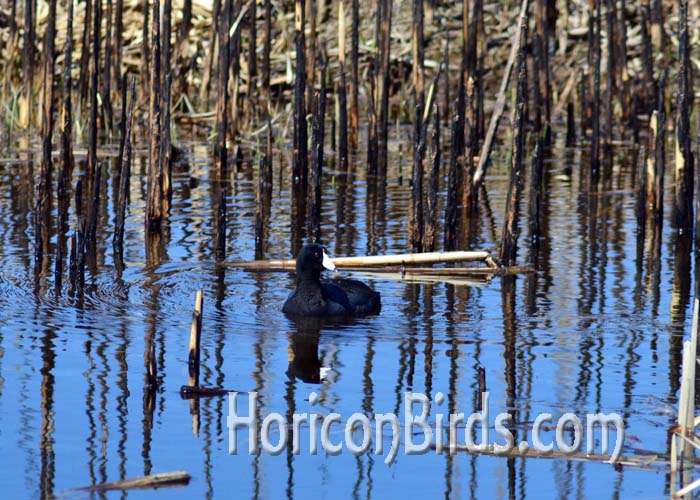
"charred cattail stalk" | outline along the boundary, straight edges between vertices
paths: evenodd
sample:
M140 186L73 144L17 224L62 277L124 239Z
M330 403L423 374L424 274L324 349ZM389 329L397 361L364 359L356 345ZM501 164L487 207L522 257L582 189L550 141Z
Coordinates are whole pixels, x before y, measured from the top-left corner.
M258 185L256 195L255 230L255 241L256 245L255 249L256 259L263 259L265 254L266 236L266 228L270 213L273 183L272 154L272 130L271 121L268 119L267 142L266 152L260 160L258 175Z
M474 104L475 96L475 90L474 79L470 78L466 83L466 93L465 98L466 112L465 129L464 170L462 188L462 196L463 224L469 226L472 218L472 212L476 204L476 191L473 183L474 171L474 158L478 144L478 118Z
M295 0L295 27L296 67L294 97L294 133L293 156L293 183L307 186L308 164L306 109L304 100L305 96L305 47L304 20L305 0Z
M92 0L86 0L85 7L85 11L83 28L81 40L80 68L89 68L90 62L90 32L92 24ZM89 78L90 72L84 70L80 72L78 83L79 100L81 109L83 108L83 104L87 101L89 86ZM148 38L144 38L144 44L147 39Z
M427 194L425 212L425 227L422 252L430 252L435 251L437 235L437 196L439 177L439 167L441 158L440 143L440 112L438 107L434 115L431 148L431 169L428 178Z
M646 104L646 111L649 115L653 110L657 109L657 97L656 82L654 76L653 47L650 32L650 11L649 0L643 0L641 11L641 23L642 49L643 49L642 58L644 81L644 92Z
M595 11L590 13L593 17L594 28L592 63L594 69L593 76L592 128L590 159L590 179L592 187L596 185L600 176L600 96L601 50L601 35L600 4L602 0L593 0L595 7Z
M147 198L146 217L146 226L147 232L160 232L163 215L162 195L161 184L162 180L161 141L161 112L160 105L161 97L160 86L161 82L160 69L161 60L160 43L161 38L160 31L160 0L153 0L151 40L152 44L151 51L150 94L149 104L150 126L150 137Z
M88 213L88 221L85 236L85 244L87 249L91 256L95 256L96 245L97 223L100 198L101 177L103 168L101 163L98 163L93 180L93 184L91 192L91 202Z
M378 157L377 119L375 107L375 97L376 91L375 78L370 76L370 89L368 105L368 135L367 158L367 171L368 175L375 176L378 172ZM378 66L378 60L376 54L373 60L373 67Z
M124 86L126 82L120 79L120 75L122 75L122 60L123 38L123 33L124 27L123 20L124 0L116 0L115 9L115 17L114 21L115 25L114 36L113 75L117 82L119 88L116 90L121 94L125 91Z
M613 137L613 103L612 99L616 89L616 55L615 46L616 34L615 23L617 15L615 5L616 0L606 0L607 51L606 91L605 97L606 99L606 145L610 147Z
M177 96L187 94L187 73L191 65L189 55L189 33L192 27L192 0L184 0L182 11L182 19L177 30L177 35L175 59L175 70L177 74L175 85L176 89L174 93Z
M255 94L257 83L257 28L256 24L257 18L257 13L256 2L255 0L250 3L248 16L249 20L248 61L248 81L247 98L249 103L255 103Z
M171 45L170 41L172 24L171 18L172 12L172 0L164 0L163 12L162 51L162 58L161 107L162 112L161 131L161 147L160 160L162 164L160 169L162 173L161 181L162 213L167 215L170 210L170 202L172 198L171 138L170 132L171 110L172 70L171 55Z
M666 74L664 70L659 78L657 101L658 106L657 121L657 129L655 149L654 186L654 219L656 224L660 227L663 220L663 193L665 165L665 131L666 123L665 102L664 95L665 97Z
M229 68L229 32L228 27L230 23L229 16L231 0L226 0L224 8L221 11L218 20L218 41L219 53L218 57L220 70L218 73L216 116L216 129L215 158L222 179L227 169L227 147L226 140L228 132L228 86L229 72L223 68Z
M205 64L200 91L200 100L204 103L208 103L212 76L212 72L214 71L214 62L216 51L221 50L218 46L219 38L219 21L217 21L221 15L221 0L214 0L212 15L213 22L211 24L211 28L209 36L209 50L207 56L207 63Z
M544 157L543 159L544 137L545 131L538 135L535 144L535 148L532 159L529 199L529 235L531 247L539 247L542 216L543 183Z
M338 115L339 129L339 138L338 142L339 148L339 157L341 170L347 171L348 163L348 128L347 105L346 80L345 71L345 16L342 0L339 4L339 64L340 82L338 88L338 97L339 111Z
M321 73L321 85L320 90L316 95L314 100L313 129L311 171L309 186L309 199L307 219L308 234L316 240L320 239L321 194L321 180L323 159L324 133L324 127L326 104L326 84L327 58L323 47L320 55Z
M451 132L451 152L448 176L447 195L445 205L444 247L446 252L456 249L457 237L458 193L460 177L460 156L459 143L457 139L458 135L463 132L461 125L461 121L458 115L459 111L457 108L453 117Z
M65 245L65 234L67 230L68 209L69 203L66 192L73 170L73 157L71 145L72 125L71 92L72 87L71 72L72 59L73 13L73 1L69 0L68 5L66 39L64 54L63 94L61 142L61 168L58 175L57 190L58 219L57 226L57 246L55 268L55 289L59 295L62 288L63 262L63 253Z
M687 0L679 0L679 56L680 66L678 76L678 90L677 99L675 165L675 176L676 182L674 212L674 219L676 227L683 232L692 232L693 216L693 200L694 158L691 150L690 131L690 113L692 105L692 97L690 83L690 52L687 19L688 4Z
M224 261L226 254L226 215L227 211L226 202L226 188L223 184L220 189L220 195L217 210L216 233L216 261Z
M270 62L271 40L272 9L271 4L271 0L264 0L265 13L264 24L264 40L263 55L262 78L262 84L263 92L269 104L270 80Z
M351 78L352 82L350 104L350 125L352 133L350 143L353 149L357 147L359 139L359 107L358 100L359 78L359 65L358 61L359 55L359 0L352 0L352 23L351 46Z
M142 36L143 42L141 50L141 74L144 75L140 80L141 80L142 89L141 94L144 98L149 95L149 77L145 76L151 74L150 64L151 60L150 38L149 34L150 28L149 19L150 15L149 6L149 0L143 0L142 9L143 15Z
M567 127L566 140L566 147L572 147L576 142L575 115L574 103L570 101L567 104L567 119L566 123Z
M98 102L97 98L98 88L99 57L100 47L101 8L100 1L95 1L93 5L94 9L93 16L92 37L91 41L92 47L92 60L90 68L90 98L89 96L90 108L88 137L88 189L90 189L97 162L97 134Z
M390 59L392 6L392 0L378 0L383 3L381 22L381 44L380 48L381 54L381 70L378 88L379 94L378 127L378 163L380 175L385 176L387 164L388 130L389 108L390 68Z
M102 87L101 94L103 117L104 123L107 129L111 132L113 124L112 113L111 93L112 83L112 39L113 35L112 30L112 20L113 16L112 7L112 0L106 0L107 6L105 24L105 43L103 69Z
M415 112L413 142L413 165L411 189L412 199L409 221L409 243L412 251L417 252L422 248L424 231L423 206L423 158L424 144L422 140L424 97L424 82L423 67L424 61L423 20L423 0L413 0L413 63L414 105Z
M24 11L24 27L22 57L22 67L23 83L19 109L19 126L24 127L29 126L32 107L32 84L34 76L35 40L35 2L32 0L25 0Z
M518 226L520 194L522 183L522 166L524 143L524 128L525 88L527 80L526 71L527 14L520 18L520 31L521 35L517 66L517 85L515 115L513 129L512 159L508 194L506 200L505 219L499 256L503 265L510 266L515 264L517 249Z
M307 4L309 17L308 21L309 27L309 34L308 45L310 57L305 60L306 64L306 95L305 108L313 113L313 105L315 84L316 70L317 38L316 28L317 22L317 0L308 0Z
M545 143L549 143L551 115L551 91L549 61L549 31L548 27L549 9L548 0L537 0L536 5L536 17L538 50L540 57L537 69L539 73L537 77L539 86L539 93L541 100L542 109L538 112L541 116L542 126L545 131Z
M115 230L113 240L114 255L117 260L121 262L123 253L123 243L126 211L132 154L131 133L133 121L133 113L135 97L135 79L131 79L131 100L129 105L128 112L123 119L125 123L124 134L124 154L119 156L119 192L115 222Z

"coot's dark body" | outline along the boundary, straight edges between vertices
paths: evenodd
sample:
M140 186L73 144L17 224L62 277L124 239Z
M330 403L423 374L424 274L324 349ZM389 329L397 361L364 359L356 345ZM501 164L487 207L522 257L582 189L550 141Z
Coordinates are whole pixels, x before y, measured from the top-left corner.
M376 292L360 281L349 279L333 279L321 280L320 275L324 267L333 270L334 266L322 246L315 244L304 246L297 257L297 287L288 298L283 307L283 312L287 314L309 316L339 316L376 314L380 312L381 306L380 294Z

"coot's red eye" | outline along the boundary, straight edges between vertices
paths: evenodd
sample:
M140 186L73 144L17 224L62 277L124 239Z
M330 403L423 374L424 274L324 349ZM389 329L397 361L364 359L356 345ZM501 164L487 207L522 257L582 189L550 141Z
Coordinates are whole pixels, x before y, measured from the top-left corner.
M318 258L319 257L319 253L317 252L315 252L314 255L314 257Z

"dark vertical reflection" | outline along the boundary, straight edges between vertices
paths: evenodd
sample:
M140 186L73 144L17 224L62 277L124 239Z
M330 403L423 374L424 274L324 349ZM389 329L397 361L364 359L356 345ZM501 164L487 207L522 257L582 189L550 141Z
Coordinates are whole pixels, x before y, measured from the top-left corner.
M449 358L449 368L447 402L447 413L448 415L457 413L458 383L459 377L459 360L460 354L458 337L456 329L455 312L455 287L451 284L446 284L446 300L445 307L446 331L449 347L445 353ZM453 497L453 479L456 455L449 452L449 447L442 452L445 456L445 486L444 499L450 499ZM474 498L476 485L470 485L470 489L471 497Z
M56 335L53 328L48 327L44 330L41 342L42 361L41 372L42 377L41 386L41 424L40 447L41 462L40 483L41 498L50 498L54 496L55 463L54 438L55 425L54 420L54 372L56 358L55 347L55 342ZM34 317L39 314L38 305Z
M673 285L671 295L671 305L669 347L669 369L668 373L669 387L669 403L674 405L677 400L676 394L680 386L680 379L682 360L682 345L686 327L686 313L690 299L691 279L690 267L691 263L692 236L687 233L680 232L675 234L674 251Z
M502 308L504 331L504 376L506 387L506 406L512 417L512 422L519 422L519 411L516 405L516 401L518 396L516 375L517 371L516 354L517 324L515 308L516 276L503 276L501 284ZM514 458L507 458L508 490L508 496L512 499L516 498L516 462ZM517 428L513 430L514 443L519 443Z

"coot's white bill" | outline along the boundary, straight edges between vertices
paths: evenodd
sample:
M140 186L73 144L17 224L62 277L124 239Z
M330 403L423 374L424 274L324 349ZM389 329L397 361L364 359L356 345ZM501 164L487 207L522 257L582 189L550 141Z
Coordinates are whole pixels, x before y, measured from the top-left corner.
M336 271L336 267L325 251L323 253L323 258L322 263L323 267L331 271Z

